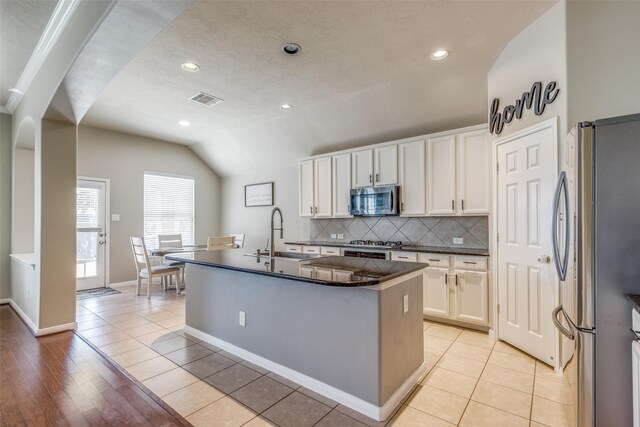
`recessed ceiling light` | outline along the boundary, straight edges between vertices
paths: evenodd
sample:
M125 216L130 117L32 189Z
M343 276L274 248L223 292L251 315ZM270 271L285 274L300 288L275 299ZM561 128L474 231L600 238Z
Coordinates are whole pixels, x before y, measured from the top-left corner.
M448 56L450 52L449 51L444 49L440 49L433 52L430 56L432 60L441 60L447 57Z
M185 62L181 64L181 67L186 71L192 72L196 72L200 69L199 65L191 62Z
M190 125L191 124L187 121L185 120L181 120L177 123L181 126L185 126L185 127Z
M301 46L295 43L287 43L282 46L282 52L288 55L296 55L300 53L301 51Z
M288 104L283 104L280 106L281 110L287 111L292 109L292 106Z

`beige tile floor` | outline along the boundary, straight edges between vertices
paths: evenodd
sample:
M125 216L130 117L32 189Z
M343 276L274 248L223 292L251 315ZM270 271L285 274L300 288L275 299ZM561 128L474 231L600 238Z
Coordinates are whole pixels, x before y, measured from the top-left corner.
M122 294L80 300L77 304L78 332L195 426L321 426L466 426L573 426L569 386L565 378L557 376L552 369L505 343L492 340L486 333L424 321L424 352L429 371L387 423L379 423L290 381L183 332L185 317L185 297L156 286L150 301L143 297L136 297L134 286L118 288Z

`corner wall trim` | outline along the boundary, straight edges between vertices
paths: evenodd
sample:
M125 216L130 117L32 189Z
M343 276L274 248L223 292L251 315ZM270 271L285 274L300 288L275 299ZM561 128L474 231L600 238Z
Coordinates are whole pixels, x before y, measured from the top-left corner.
M31 331L34 336L38 337L65 331L69 330L73 330L77 329L77 322L68 323L54 326L46 328L39 329L33 322L15 302L10 298L6 299L1 299L0 304L9 304L14 311L21 319Z
M418 381L426 373L426 365L424 361L409 377L387 401L384 405L380 407L299 372L281 365L196 329L186 324L184 331L194 336L255 364L295 382L311 390L340 403L375 420L382 421L388 418L406 395L410 392Z

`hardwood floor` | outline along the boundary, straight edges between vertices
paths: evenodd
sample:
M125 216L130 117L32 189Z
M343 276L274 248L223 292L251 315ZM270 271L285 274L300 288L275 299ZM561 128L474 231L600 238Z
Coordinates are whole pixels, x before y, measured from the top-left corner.
M65 332L36 339L8 305L0 305L0 426L54 426L132 425L167 426L189 425L179 416L174 416L148 396L135 384L73 332Z

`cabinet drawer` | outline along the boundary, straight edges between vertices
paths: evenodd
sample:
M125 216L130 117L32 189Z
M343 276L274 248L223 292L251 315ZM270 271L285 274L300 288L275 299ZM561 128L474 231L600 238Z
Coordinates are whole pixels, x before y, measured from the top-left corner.
M329 255L340 256L341 252L340 248L334 247L321 247L320 249L320 253L324 255Z
M446 268L448 269L450 265L449 256L450 255L442 254L422 253L418 253L418 262L428 263L429 267Z
M314 254L320 254L320 249L322 249L318 246L303 246L302 249L303 253Z
M285 251L287 252L291 252L302 253L302 246L300 245L286 245L285 247Z
M398 261L413 262L417 262L418 257L417 256L418 254L414 252L410 252L392 251L391 254L391 260Z
M488 271L488 257L472 256L464 256L454 255L454 268L457 270Z

